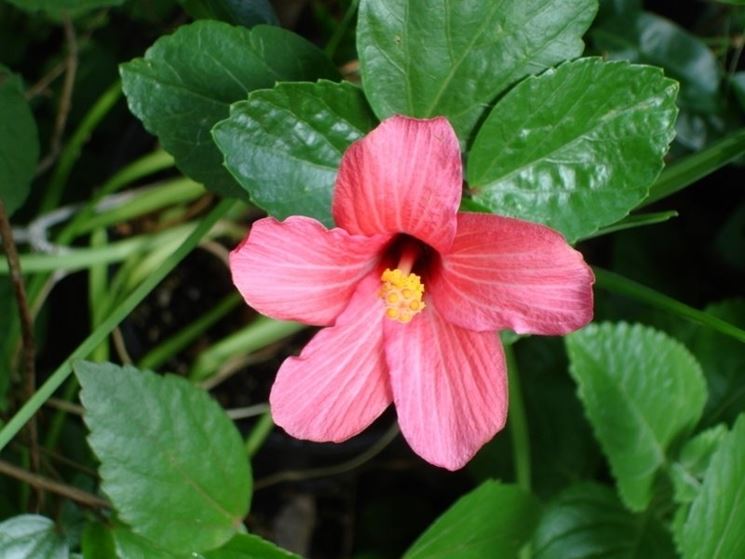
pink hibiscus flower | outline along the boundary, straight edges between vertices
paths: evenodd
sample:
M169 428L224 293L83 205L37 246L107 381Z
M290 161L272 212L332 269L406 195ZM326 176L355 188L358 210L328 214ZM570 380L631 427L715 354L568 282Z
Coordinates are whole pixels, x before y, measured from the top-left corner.
M345 441L369 425L393 402L402 433L414 451L430 463L453 470L462 466L505 425L508 399L505 359L497 330L511 329L518 333L557 335L576 330L591 321L593 274L580 255L557 232L545 226L496 215L458 212L462 186L462 167L458 139L445 118L421 120L394 115L349 148L343 156L333 196L333 217L338 227L329 229L309 217L265 218L254 223L246 239L231 254L230 263L234 283L250 306L273 318L324 326L297 357L289 357L280 368L269 399L274 420L292 436L313 441Z

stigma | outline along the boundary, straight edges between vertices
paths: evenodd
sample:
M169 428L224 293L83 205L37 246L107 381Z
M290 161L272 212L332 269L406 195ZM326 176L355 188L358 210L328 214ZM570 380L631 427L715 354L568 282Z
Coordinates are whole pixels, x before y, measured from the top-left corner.
M379 293L385 305L385 314L387 318L405 324L411 321L413 317L424 309L426 305L422 299L424 292L424 286L419 275L412 273L406 273L397 268L392 270L387 268L381 276L382 286Z

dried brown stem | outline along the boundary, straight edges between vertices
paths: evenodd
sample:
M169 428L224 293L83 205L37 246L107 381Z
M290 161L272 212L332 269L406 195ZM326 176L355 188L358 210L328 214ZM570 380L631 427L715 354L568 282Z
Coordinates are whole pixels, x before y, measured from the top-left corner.
M37 175L42 174L55 162L61 150L62 140L71 107L72 97L78 64L78 50L77 39L74 27L69 17L65 17L63 23L67 48L65 63L66 71L53 131L50 143L50 149L48 154L39 164L37 168Z
M19 315L22 336L23 358L23 398L26 400L31 398L35 391L35 347L33 335L33 319L30 311L16 247L9 219L3 202L0 198L0 233L13 287ZM40 472L40 460L38 444L38 434L36 420L33 416L26 427L29 444L32 471ZM39 490L37 494L37 507L43 502L43 491Z
M96 509L101 508L111 508L111 505L105 500L95 495L74 487L54 481L39 475L31 473L8 462L0 460L0 474L4 474L29 484L39 490L45 490L60 495L87 507Z

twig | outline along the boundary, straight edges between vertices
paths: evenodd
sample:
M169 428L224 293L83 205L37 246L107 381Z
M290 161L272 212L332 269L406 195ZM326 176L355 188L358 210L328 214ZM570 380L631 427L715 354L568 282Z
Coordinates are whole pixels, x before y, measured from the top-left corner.
M69 17L65 17L63 23L67 48L65 77L61 94L53 132L50 143L50 150L46 157L39 164L36 172L37 176L45 172L56 160L61 150L62 139L71 107L74 84L77 72L78 60L78 51L77 40L74 27Z
M40 490L45 490L63 496L84 506L91 508L111 508L111 505L105 500L95 495L74 487L54 481L39 475L31 473L8 462L0 460L0 473L4 474L24 482Z
M345 473L359 467L374 457L385 449L399 433L398 425L394 424L382 437L366 450L348 461L333 466L325 467L313 468L302 470L290 470L282 471L277 473L255 481L254 486L255 491L269 487L283 482L292 481L297 481L322 477L326 477Z
M42 94L53 81L64 73L66 66L66 61L62 60L55 65L48 73L43 76L33 85L27 90L25 96L27 100L30 100L37 96Z
M3 247L7 260L16 300L21 328L23 353L23 400L31 399L35 391L35 347L33 335L33 321L29 307L16 247L13 238L13 234L4 203L0 198L0 233ZM32 471L40 472L40 461L38 445L38 434L36 420L33 416L28 424L27 431L29 442ZM40 506L43 501L43 491L39 490L37 494L37 505Z

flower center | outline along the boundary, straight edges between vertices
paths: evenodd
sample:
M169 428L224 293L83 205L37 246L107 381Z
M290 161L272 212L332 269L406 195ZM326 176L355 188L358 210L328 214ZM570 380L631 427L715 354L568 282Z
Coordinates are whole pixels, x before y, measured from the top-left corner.
M425 290L420 276L410 272L414 262L418 254L417 250L407 249L402 252L398 267L394 269L386 268L381 277L382 286L379 293L385 305L385 311L386 317L404 324L410 322L413 317L424 309L426 305L422 299Z

